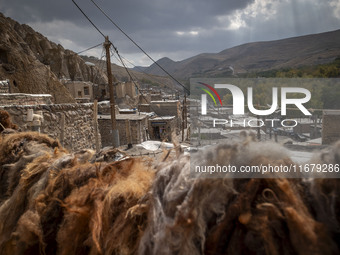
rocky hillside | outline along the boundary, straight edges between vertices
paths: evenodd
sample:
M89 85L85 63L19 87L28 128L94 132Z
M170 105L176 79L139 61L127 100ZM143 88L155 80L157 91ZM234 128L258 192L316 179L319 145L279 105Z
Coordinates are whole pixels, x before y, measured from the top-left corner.
M180 61L175 62L167 58L163 58L158 61L162 66L176 77L185 79L196 76L213 77L241 73L260 71L265 71L273 69L288 68L293 68L328 63L334 61L340 54L340 30L334 31L273 41L248 43L225 50L218 53L205 53ZM163 72L154 64L144 70L152 74L160 74Z
M35 31L30 27L24 24L22 25L0 13L0 80L5 79L10 79L12 92L31 93L35 94L42 93L48 93L53 95L56 103L63 103L74 102L74 100L68 91L58 80L63 78L75 80L93 81L97 83L107 83L107 78L104 73L97 68L88 66L80 57L70 50L66 50L60 45L55 44L39 33Z

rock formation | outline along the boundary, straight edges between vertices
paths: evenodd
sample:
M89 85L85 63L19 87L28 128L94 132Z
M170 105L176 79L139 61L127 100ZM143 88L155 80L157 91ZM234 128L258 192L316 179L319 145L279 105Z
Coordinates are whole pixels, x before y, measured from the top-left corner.
M66 88L60 83L59 79L65 79L91 81L100 84L106 83L107 78L104 73L96 67L87 66L84 61L80 57L70 50L66 50L61 46L49 41L46 37L35 31L27 25L22 25L0 13L0 79L9 79L11 86L11 92L29 93L38 94L45 93L52 94L56 103L65 103L74 102L73 98Z

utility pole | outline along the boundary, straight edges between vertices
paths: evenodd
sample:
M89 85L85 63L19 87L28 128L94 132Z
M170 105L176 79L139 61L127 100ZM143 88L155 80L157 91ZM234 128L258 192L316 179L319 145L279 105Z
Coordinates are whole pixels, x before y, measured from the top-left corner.
M184 142L184 131L186 127L187 129L187 110L186 99L186 95L185 93L183 102L182 117L182 142Z
M184 142L184 136L185 122L185 109L184 111L185 106L185 102L183 99L183 103L182 116L182 142Z
M184 110L185 116L184 114L185 120L185 128L187 128L187 99L186 101L187 97L186 93L185 92L184 99Z
M260 124L260 118L258 114L257 117L257 126L258 124L257 129L257 138L259 142L261 139Z
M113 77L111 67L110 52L111 43L109 40L108 36L106 36L104 45L106 52L106 57L107 71L108 81L110 96L111 121L112 127L113 144L113 148L119 147L119 133L117 129L116 121L115 108L114 88L113 85L113 78L114 78L116 84L117 80L115 77Z

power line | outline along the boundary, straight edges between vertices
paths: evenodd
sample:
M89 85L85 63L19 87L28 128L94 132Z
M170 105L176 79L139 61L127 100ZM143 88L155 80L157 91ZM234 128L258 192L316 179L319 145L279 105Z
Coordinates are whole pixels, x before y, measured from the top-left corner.
M148 76L157 83L162 86L164 86L173 91L178 92L177 90L165 84L158 81L154 76L149 74L145 72L141 69L136 66L130 61L128 59L121 55L120 56L121 59L119 59L116 55L112 54L116 59L116 60L122 64L127 72L128 73L129 73L129 69L126 67L126 63L125 66L122 59L126 60L128 62L133 66L139 70L139 71L147 76ZM130 73L134 76L136 80L139 80L139 78L134 74L130 71ZM131 79L131 75L129 75Z
M119 53L117 49L115 48L114 48L117 55L119 59L119 60L125 69L131 80L134 84L137 89L139 90L139 88L135 82L129 71L124 62L122 59L122 58Z
M158 66L175 81L180 85L187 91L189 91L188 89L175 78L170 74L161 66L137 44L134 40L130 37L116 24L113 21L96 3L92 0L91 0L98 9L115 25L121 32L137 46L143 53L147 56ZM71 0L86 18L101 35L105 38L105 36L100 30L84 12L74 0ZM83 51L76 53L78 54L86 51L99 46L100 44L97 45ZM117 48L110 42L116 52L118 52ZM147 74L144 72L143 72L143 73Z
M149 74L145 72L141 69L134 65L133 63L123 56L119 54L119 55L121 59L120 59L112 52L111 56L115 57L118 62L122 64L126 71L129 75L132 80L133 80L131 77L132 74L135 78L135 80L139 80L139 78L127 68L126 64L124 64L123 59L130 63L130 64L138 69L142 73L149 77L153 80L160 85L164 86L171 90L175 90L176 92L178 91L173 88L172 88L169 86L158 81L154 76ZM104 63L98 61L102 60L103 55L100 60L97 60L97 62L96 66L99 62L99 68L102 69L104 68L100 68L100 65ZM117 48L113 46L115 52L118 52Z
M132 77L129 71L124 62L117 49L115 49L115 51L119 59L117 59L124 67L129 76L131 80L134 84L137 89L140 93L141 96L147 101L146 97L144 95L140 90L138 86ZM154 108L153 108L151 104L150 103L150 108L155 112L156 112ZM157 116L160 117L163 121L167 121L161 116ZM115 56L114 54L111 55ZM137 78L136 80L138 80ZM139 103L138 104L139 106Z
M121 56L122 58L123 59L133 66L134 67L140 72L151 78L152 80L162 86L164 86L171 90L175 90L175 92L179 92L177 90L157 80L155 76L145 72L142 69L135 65L133 63L123 56ZM138 80L139 80L136 75L134 75L137 81ZM117 58L116 59L119 61Z
M96 60L96 63L95 64L98 68L98 73L97 71L95 77L93 77L93 81L94 83L97 78L97 75L98 77L100 71L104 71L103 70L104 61L100 61L103 59L104 55L104 48L102 48L101 57L100 59ZM102 63L102 67L101 65Z
M125 35L141 50L155 63L173 79L179 84L186 90L188 90L187 88L178 81L170 74L165 70L148 55L139 45L135 42L121 29L113 22L110 18L96 3L91 0L95 5L121 32ZM110 43L117 54L120 60L119 61L121 62L129 76L134 83L137 89L139 90L139 88L136 84L124 62L117 49L111 42ZM84 12L74 0L71 1L76 5L76 6L88 20L101 35L105 38L105 36L99 29ZM78 53L77 54L84 52L93 48L97 47L102 44L98 44L98 45L91 47L85 50Z
M110 42L109 42L115 51L124 67L131 79L137 89L139 90L138 86L137 85L133 79L131 75L121 57L116 47ZM88 20L96 29L104 38L106 38L105 36L99 29L91 20L83 11L77 4L74 0L71 1L76 5L76 6ZM135 43L151 60L154 61L151 57L147 55L147 53L143 50ZM185 87L169 74L167 74L175 80L182 86L186 89ZM141 93L142 97L146 100L145 96ZM120 28L119 29L127 36ZM107 16L105 13L103 14L106 16ZM161 117L160 115L161 119L165 120ZM98 8L100 8L99 7L95 4ZM162 67L161 68L166 72ZM132 39L128 37L130 40ZM100 45L95 46L96 47ZM150 106L152 109L151 105Z
M72 1L81 12L86 18L93 26L105 39L105 36L99 29L91 20L84 12L74 0L72 0Z
M170 77L186 90L188 92L190 91L180 82L168 72L157 62L144 50L128 35L110 18L102 8L98 6L96 2L93 0L90 1L104 14L107 19L109 19L112 24L121 32L137 47L154 63Z
M125 60L140 72L148 76L153 79L158 83L161 85L167 86L166 85L161 83L162 82L157 81L154 76L148 73L147 73L143 70L137 66L135 65L130 61L123 56L121 57ZM172 89L174 88L169 88Z
M96 45L81 51L76 53L78 55L82 53L97 47L102 46L102 43Z

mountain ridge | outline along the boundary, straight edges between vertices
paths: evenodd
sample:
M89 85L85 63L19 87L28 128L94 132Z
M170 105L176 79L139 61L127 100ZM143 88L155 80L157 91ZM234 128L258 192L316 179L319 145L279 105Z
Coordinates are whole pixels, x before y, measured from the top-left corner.
M340 29L337 30L282 39L270 41L261 41L246 43L223 50L217 53L202 53L180 61L174 61L168 58L163 58L157 61L161 61L161 65L171 74L180 79L186 79L199 76L212 77L235 74L284 68L290 67L297 67L321 64L332 62L336 57L340 56ZM162 73L155 63L143 70L148 73L158 75Z

